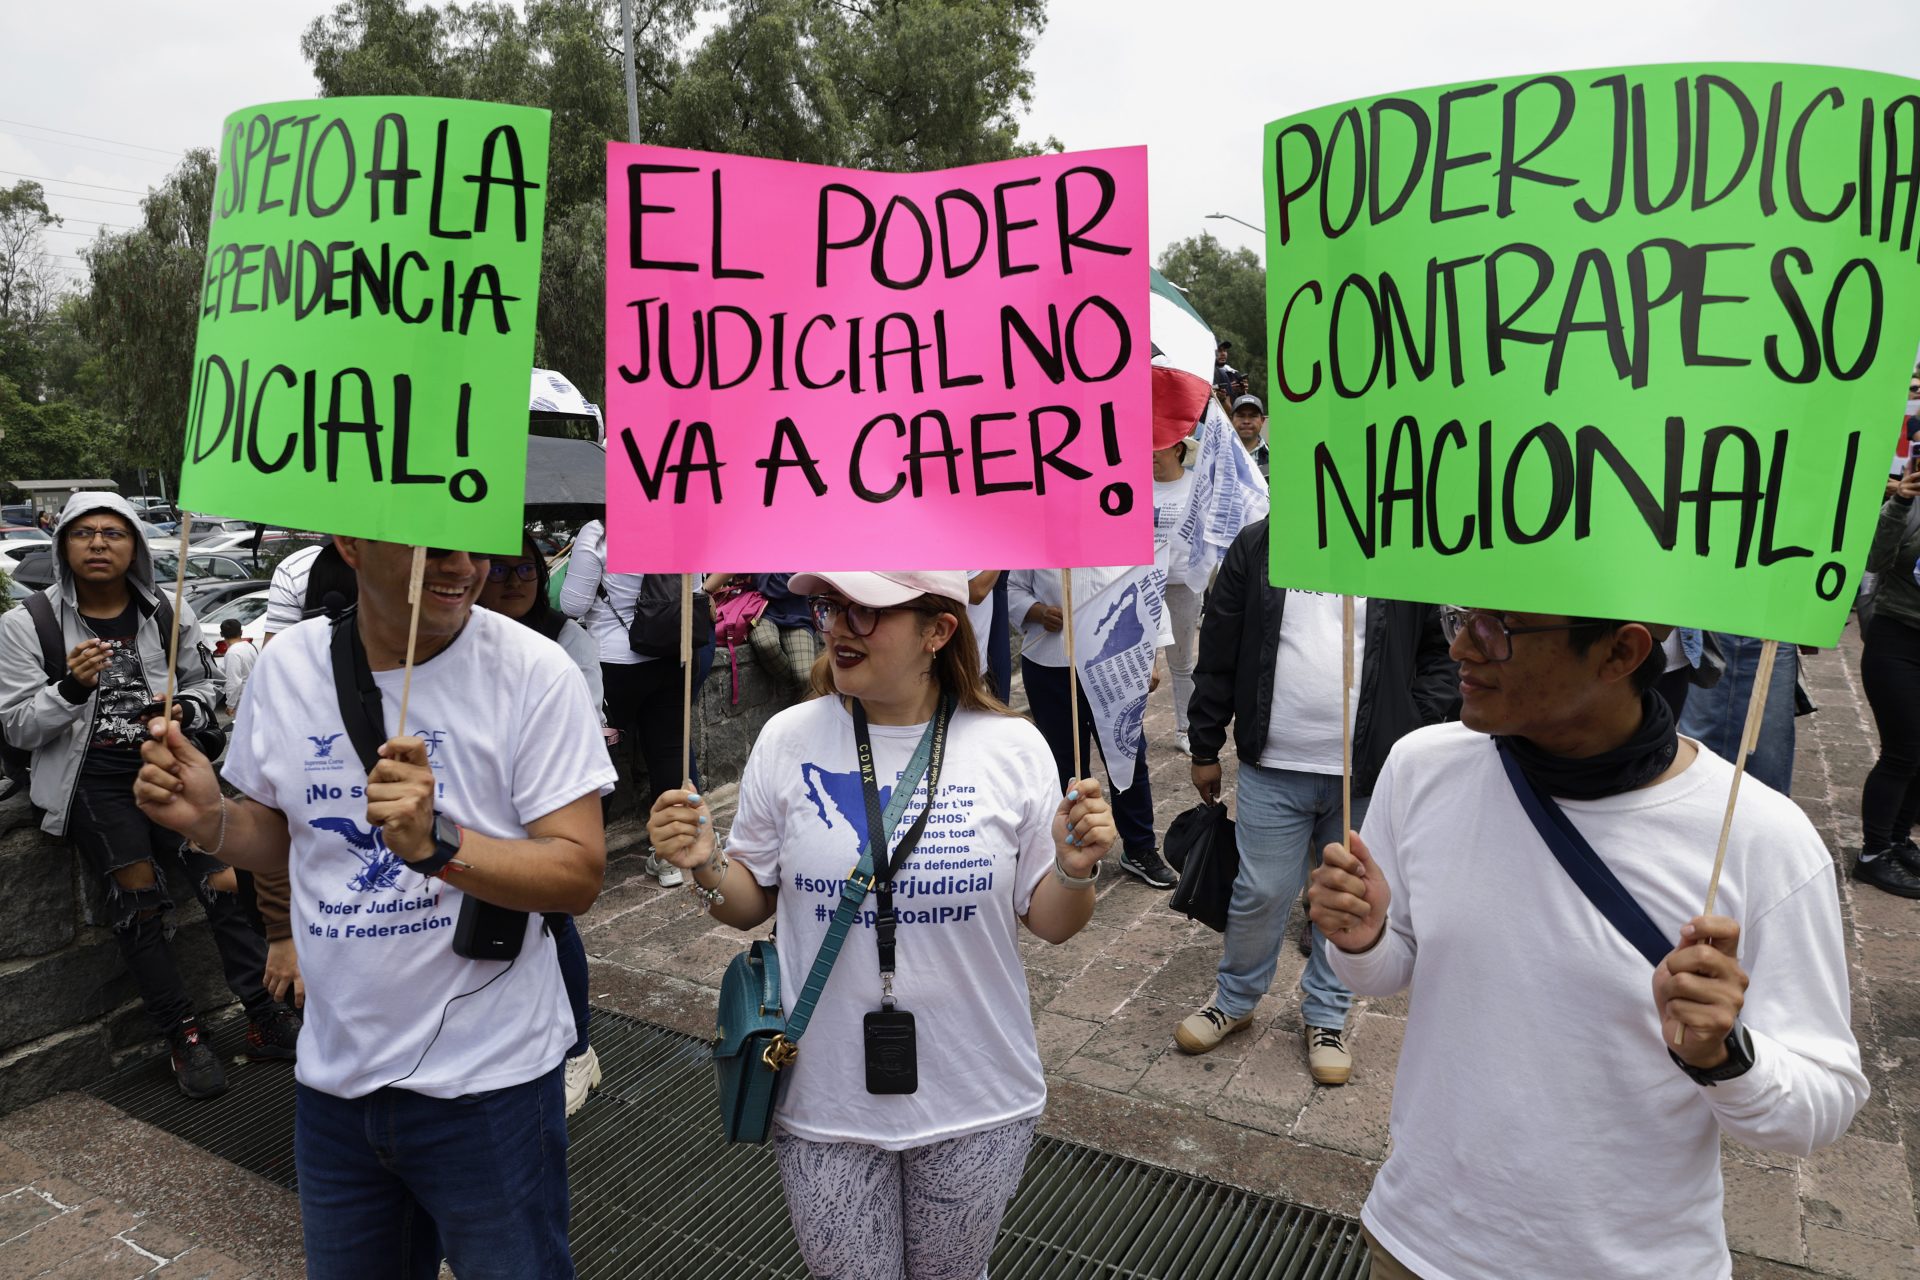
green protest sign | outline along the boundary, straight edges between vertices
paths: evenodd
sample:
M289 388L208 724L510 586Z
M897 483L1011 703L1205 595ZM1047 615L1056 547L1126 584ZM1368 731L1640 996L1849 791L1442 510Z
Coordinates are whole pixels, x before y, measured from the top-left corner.
M1491 80L1358 100L1269 124L1265 161L1271 373L1272 579L1278 586L1698 626L1801 643L1833 644L1855 593L1892 456L1920 324L1920 81L1818 67L1743 64L1635 67Z
M181 489L182 507L235 518L408 543L504 553L520 547L528 428L527 410L546 194L549 112L529 108L427 98L345 98L270 104L235 112L224 124L205 267Z

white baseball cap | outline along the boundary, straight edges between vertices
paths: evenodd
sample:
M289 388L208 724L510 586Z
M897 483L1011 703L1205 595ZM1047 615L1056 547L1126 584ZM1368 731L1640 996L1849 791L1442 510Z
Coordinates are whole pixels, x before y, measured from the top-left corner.
M811 596L827 590L837 591L853 602L875 608L885 608L904 604L925 595L934 595L964 606L970 597L968 575L962 571L915 571L911 572L842 572L793 574L787 588L796 596Z

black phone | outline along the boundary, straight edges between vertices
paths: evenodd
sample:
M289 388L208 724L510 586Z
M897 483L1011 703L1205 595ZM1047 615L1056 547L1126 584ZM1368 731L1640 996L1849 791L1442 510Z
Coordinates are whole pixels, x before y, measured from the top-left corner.
M463 895L451 948L456 955L475 960L510 961L517 957L524 943L529 913L511 910L487 903L471 895Z

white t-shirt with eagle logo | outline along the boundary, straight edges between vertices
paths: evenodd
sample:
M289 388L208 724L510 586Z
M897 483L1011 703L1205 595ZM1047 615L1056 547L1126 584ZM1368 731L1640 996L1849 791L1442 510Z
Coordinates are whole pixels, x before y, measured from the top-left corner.
M409 870L366 822L365 774L338 708L331 672L329 621L321 617L292 626L261 654L240 712L222 775L242 793L285 814L290 829L291 924L308 996L295 1078L315 1090L352 1099L393 1084L432 1097L453 1097L525 1083L558 1065L575 1034L554 951L539 914L530 915L522 951L513 962L469 960L450 949L463 895L454 884ZM414 669L407 727L426 741L440 791L436 807L464 827L500 838L525 838L527 825L583 796L611 790L614 774L581 672L560 647L517 622L477 607L454 643ZM374 672L382 694L387 735L396 733L403 671Z

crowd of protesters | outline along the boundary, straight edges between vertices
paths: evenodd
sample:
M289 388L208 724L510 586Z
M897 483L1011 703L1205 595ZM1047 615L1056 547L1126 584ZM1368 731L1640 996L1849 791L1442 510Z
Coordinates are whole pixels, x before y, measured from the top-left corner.
M31 799L103 889L115 938L183 1093L210 1098L226 1085L175 958L170 915L184 892L201 902L254 1057L297 1058L296 1154L310 1274L493 1277L569 1276L566 1123L602 1078L589 1038L586 954L572 917L593 905L607 857L603 808L622 754L647 817L647 871L664 889L687 884L715 920L747 931L774 920L788 1001L805 986L854 856L872 850L880 908L851 933L775 1112L773 1143L797 1241L813 1275L973 1279L983 1270L1046 1101L1018 935L1063 943L1093 918L1103 862L1159 891L1175 885L1156 826L1146 738L1092 774L1095 711L1069 679L1069 602L1055 570L707 575L693 606L717 617L750 592L749 647L787 701L754 741L724 835L684 746L681 663L636 649L642 616L678 609L678 581L612 571L601 520L580 528L559 584L531 534L511 556L429 548L408 687L408 548L344 536L282 562L260 647L239 639L216 664L190 641L168 679L167 633L199 624L160 590L134 512L114 494L79 493L55 524L58 579L36 605L0 616L0 728L32 758ZM1352 998L1414 989L1393 1103L1394 1144L1363 1213L1376 1276L1727 1274L1718 1142L1803 1153L1837 1139L1864 1100L1829 856L1788 791L1798 654L1783 646L1714 914L1701 916L1697 850L1713 847L1761 642L1659 625L1341 597L1269 586L1267 520L1249 520L1196 587L1167 561L1199 448L1191 412L1154 440L1157 635L1196 802L1234 801L1238 855L1213 996L1168 1032L1182 1051L1203 1055L1253 1023L1305 891L1300 1051L1316 1084L1339 1088L1354 1068L1345 1025ZM1893 480L1876 538L1863 678L1882 734L1852 874L1875 889L1920 898L1920 732L1919 471ZM1652 931L1650 942L1596 909L1560 864L1515 845L1529 821L1584 851ZM1223 438L1268 477L1267 416L1220 348L1213 387ZM917 1089L876 1091L862 1022L904 1009L917 1042ZM893 890L958 861L968 870L941 892L945 921L894 932ZM1074 600L1094 599L1120 570L1073 570ZM715 655L711 641L695 655L695 697Z

